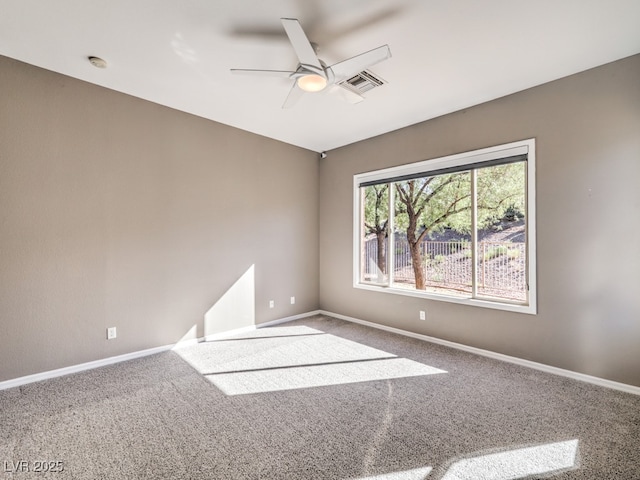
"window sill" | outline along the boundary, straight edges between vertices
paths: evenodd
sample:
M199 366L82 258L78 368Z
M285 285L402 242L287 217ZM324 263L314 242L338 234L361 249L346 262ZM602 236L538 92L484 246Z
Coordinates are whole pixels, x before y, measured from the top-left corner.
M385 286L379 286L371 284L354 283L354 288L364 290L381 293L407 296L425 299L465 305L477 307L508 311L525 314L536 315L537 311L535 303L528 304L512 303L496 301L485 299L452 296L448 295L417 291Z

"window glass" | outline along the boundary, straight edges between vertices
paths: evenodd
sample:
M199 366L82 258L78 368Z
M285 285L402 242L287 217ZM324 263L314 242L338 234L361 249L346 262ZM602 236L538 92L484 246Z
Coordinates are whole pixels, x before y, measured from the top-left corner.
M531 235L534 230L530 213L533 205L533 140L498 147L354 176L357 207L356 273L354 284L389 292L447 299L463 303L470 299L477 304L520 311L518 306L523 306L526 313L535 313L535 296L531 289L535 274L535 250Z
M389 184L383 184L364 187L362 193L362 200L363 204L361 230L362 234L361 243L361 253L362 257L361 266L361 278L363 282L381 284L388 284L388 242L389 220Z
M443 292L455 294L460 291L471 293L471 256L465 257L464 250L469 248L468 236L471 229L471 202L470 173L467 171L408 180L394 183L395 195L394 216L394 266L393 285L422 291Z
M477 236L478 240L477 265L477 292L479 296L492 297L525 302L527 298L526 281L526 244L525 161L511 164L477 169L477 201L478 215Z

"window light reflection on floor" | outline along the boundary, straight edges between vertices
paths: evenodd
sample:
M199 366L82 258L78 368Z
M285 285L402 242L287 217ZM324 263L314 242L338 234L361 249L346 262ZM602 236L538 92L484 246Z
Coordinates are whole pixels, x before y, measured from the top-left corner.
M513 480L529 478L534 475L552 475L577 468L578 448L579 440L571 440L506 450L492 453L476 455L453 462L442 476L436 476L433 480ZM353 480L428 480L433 467L428 466L409 470L392 472L359 478Z
M453 463L441 480L474 480L480 478L486 480L508 480L524 478L534 475L557 473L575 468L578 449L578 439L515 449L495 453L487 454L459 460Z
M307 388L446 373L442 370L349 340L313 329L294 326L260 329L240 337L202 343L175 351L226 395L237 395Z
M342 363L306 366L245 372L238 372L206 376L209 380L227 395L234 395L278 391L380 380L428 375L446 372L403 358L391 358L381 360L353 361Z

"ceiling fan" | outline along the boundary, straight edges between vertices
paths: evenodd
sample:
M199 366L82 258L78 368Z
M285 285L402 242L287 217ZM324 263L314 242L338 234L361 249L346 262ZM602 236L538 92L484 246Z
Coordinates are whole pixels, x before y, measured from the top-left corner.
M338 91L352 103L356 103L364 99L361 95L351 90L339 88L337 84L352 77L373 65L391 57L390 49L387 44L332 65L328 66L317 56L315 47L308 39L298 20L291 18L281 18L284 29L295 51L299 61L297 68L293 71L249 69L230 69L233 74L263 75L289 78L295 81L284 103L282 108L288 108L294 105L304 93L322 92L327 90Z

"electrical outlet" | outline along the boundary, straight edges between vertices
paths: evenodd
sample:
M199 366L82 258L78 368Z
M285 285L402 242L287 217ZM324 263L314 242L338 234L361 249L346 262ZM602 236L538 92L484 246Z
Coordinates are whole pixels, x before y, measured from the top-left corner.
M424 311L420 311L419 314L419 319L422 320L426 320L426 312Z
M107 328L107 339L110 340L115 339L117 336L116 327L109 327L111 328Z
M269 308L274 308L275 304L274 300L270 300L269 303Z
M295 304L295 298L293 295L290 299L290 302L292 305Z

